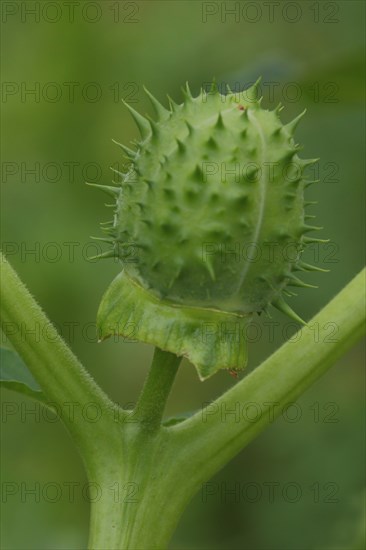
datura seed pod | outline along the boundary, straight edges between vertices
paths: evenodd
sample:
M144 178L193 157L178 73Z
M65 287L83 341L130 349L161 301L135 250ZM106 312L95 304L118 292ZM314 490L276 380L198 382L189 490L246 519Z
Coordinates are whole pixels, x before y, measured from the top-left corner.
M102 256L119 258L123 269L104 294L98 313L98 327L101 339L117 333L186 357L195 365L201 380L209 377L219 369L241 370L247 364L247 344L245 336L253 314L262 312L271 304L301 323L301 320L284 301L283 295L291 295L287 286L308 286L295 275L296 271L317 269L302 262L300 258L306 244L317 240L305 235L318 228L305 224L304 205L304 187L310 183L303 178L305 166L318 161L300 159L293 135L302 114L287 125L280 123L279 108L273 111L262 109L257 97L258 83L243 92L222 95L215 86L193 98L188 86L184 91L184 102L178 105L171 100L168 110L147 92L156 113L156 120L142 116L126 104L138 126L141 136L134 149L121 145L124 156L130 160L130 169L121 175L121 182L117 187L99 186L115 198L114 219L105 229L113 248Z

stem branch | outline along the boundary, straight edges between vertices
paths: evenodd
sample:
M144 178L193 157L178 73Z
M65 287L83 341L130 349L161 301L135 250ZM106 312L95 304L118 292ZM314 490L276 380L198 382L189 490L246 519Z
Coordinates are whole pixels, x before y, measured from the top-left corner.
M278 416L284 407L298 398L316 380L353 346L365 333L365 268L329 303L309 322L308 327L302 327L295 338L285 344L240 382L207 407L189 419L171 428L171 433L175 433L181 446L191 458L185 477L197 486L211 477L272 422L274 417ZM239 423L234 415L225 415L223 420L222 412L235 410L238 405L243 406L247 403L253 405L261 412L254 420L241 418ZM315 341L313 328L319 329L319 337ZM328 333L333 330L332 338Z
M114 405L87 372L63 340L40 307L36 302L3 255L0 255L2 281L0 299L1 327L40 385L50 402L55 403L62 414L61 418L73 436L78 447L85 445L93 448L96 437L96 431L104 433L104 422L112 413ZM101 410L101 421L96 423L88 423L83 416L84 408L91 404ZM83 452L84 458L92 453Z

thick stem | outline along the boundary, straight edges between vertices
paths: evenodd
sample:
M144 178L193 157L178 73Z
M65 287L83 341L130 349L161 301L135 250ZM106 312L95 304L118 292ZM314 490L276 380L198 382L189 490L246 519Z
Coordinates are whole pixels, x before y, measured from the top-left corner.
M49 400L54 404L62 419L73 436L78 447L84 447L84 459L93 455L97 439L96 435L105 433L105 422L110 423L109 419L115 411L115 406L94 381L71 351L5 258L1 254L1 322L2 328L16 350L25 362ZM89 419L101 416L96 423Z
M165 407L181 358L172 353L156 348L150 370L135 409L121 431L120 438L107 446L108 457L106 462L96 462L88 477L100 488L100 498L92 504L90 530L89 548L101 550L107 548L111 550L140 550L145 549L160 550L166 547L173 531L186 505L185 491L177 491L177 498L171 498L171 491L175 484L178 473L173 466L175 459L179 454L179 447L170 444L170 435L167 429L160 426Z
M138 424L128 425L121 435L122 444L120 449L109 449L108 464L97 469L94 477L89 477L100 489L100 496L92 505L90 528L90 536L88 548L93 550L162 550L166 547L191 495L185 491L184 480L181 479L176 460L181 450L175 445L171 445L169 431L163 427L152 433L145 430Z
M156 430L160 426L166 403L168 397L176 375L181 359L181 358L172 353L156 348L150 370L135 409L135 415L139 422L150 431Z

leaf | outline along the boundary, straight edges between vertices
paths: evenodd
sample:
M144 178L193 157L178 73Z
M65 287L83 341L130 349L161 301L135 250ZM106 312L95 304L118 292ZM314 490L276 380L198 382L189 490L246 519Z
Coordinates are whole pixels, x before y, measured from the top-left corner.
M19 355L13 350L5 348L0 348L0 386L17 392L37 400L44 404L48 403L46 397L38 384Z
M123 270L111 283L102 299L97 316L98 335L101 341L113 335L119 335L153 345L161 349L189 359L195 366L202 381L221 369L243 369L247 362L247 341L236 334L244 335L251 316L222 311L211 308L200 308L189 306L176 307L167 301L161 300L130 278ZM230 327L235 327L234 333Z

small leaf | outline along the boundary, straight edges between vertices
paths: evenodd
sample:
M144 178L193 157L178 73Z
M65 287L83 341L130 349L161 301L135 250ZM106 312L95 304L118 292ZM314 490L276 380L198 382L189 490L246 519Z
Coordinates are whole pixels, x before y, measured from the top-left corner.
M45 404L48 402L40 387L18 354L13 350L5 348L0 348L0 386L17 392L37 400Z

